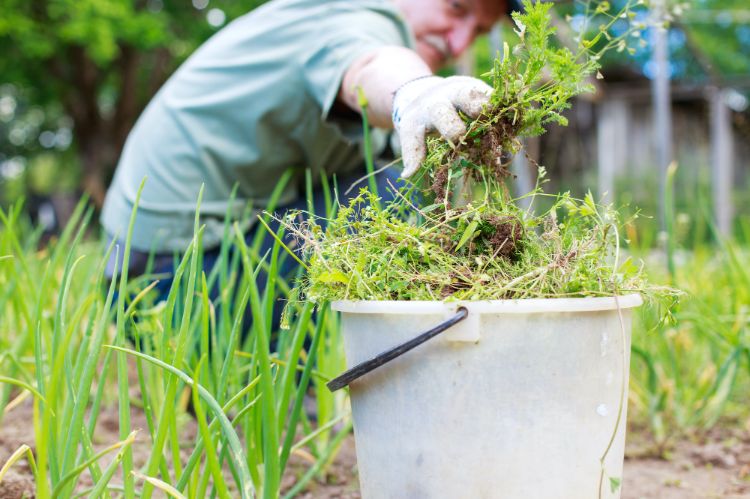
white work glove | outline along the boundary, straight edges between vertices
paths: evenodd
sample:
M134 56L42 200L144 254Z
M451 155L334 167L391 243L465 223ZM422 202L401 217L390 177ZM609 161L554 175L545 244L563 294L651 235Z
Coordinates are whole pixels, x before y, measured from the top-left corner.
M455 143L466 133L466 125L458 114L458 110L472 118L476 118L488 102L492 91L491 87L481 80L466 76L453 76L446 78L432 76L415 79L405 84L395 92L393 103L393 124L400 141L404 168L400 177L407 178L414 174L425 159L426 152L425 135L436 132L446 139Z

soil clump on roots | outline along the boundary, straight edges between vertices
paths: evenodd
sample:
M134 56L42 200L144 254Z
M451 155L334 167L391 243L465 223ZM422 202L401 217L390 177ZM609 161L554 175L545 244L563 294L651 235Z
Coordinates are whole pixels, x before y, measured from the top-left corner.
M479 135L471 141L459 146L457 153L476 165L484 165L497 181L501 181L512 175L509 170L511 155L517 148L516 144L519 127L519 122L513 123L510 119L503 117L494 120L490 118L494 112L491 108L487 114L480 117L477 122L481 123L487 120L484 128ZM482 180L478 170L474 170L475 180L480 181Z
M509 216L490 215L484 220L495 230L487 240L488 245L494 257L500 257L508 259L512 259L521 246L523 233L522 223L513 217Z
M519 147L517 137L520 126L520 120L514 121L506 117L493 117L494 109L489 109L474 122L479 125L476 132L469 131L465 140L449 151L443 158L442 163L435 171L430 189L439 201L445 199L449 188L449 171L452 167L458 169L465 168L467 163L483 166L480 168L468 168L471 178L477 181L483 181L482 172L489 173L495 181L501 182L507 178L513 176L509 169L513 154Z

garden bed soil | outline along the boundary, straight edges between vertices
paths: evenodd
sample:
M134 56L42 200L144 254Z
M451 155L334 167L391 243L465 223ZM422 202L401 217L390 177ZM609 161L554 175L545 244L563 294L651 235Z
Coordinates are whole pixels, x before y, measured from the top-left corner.
M672 445L668 453L669 459L654 457L653 447L644 431L631 430L629 434L623 481L623 499L635 499L750 498L750 420L744 429L716 429L701 438L681 440ZM348 436L336 460L327 472L325 480L310 484L305 492L297 496L306 499L355 499L360 497L356 475L356 457L354 439ZM21 444L33 443L32 406L28 401L5 415L0 428L0 467ZM34 484L26 460L16 463L0 484L0 498L20 498L25 494L33 496ZM103 448L119 439L118 417L116 410L108 409L101 414L95 437L96 447ZM141 412L133 409L132 428L142 428L134 446L134 460L137 465L143 464L148 456L150 442L146 433L146 421ZM283 481L284 489L290 488L298 477L304 473L309 465L304 459L298 457L291 460ZM191 441L195 433L195 422L186 418L182 430ZM91 485L89 474L84 472L79 483L81 489Z

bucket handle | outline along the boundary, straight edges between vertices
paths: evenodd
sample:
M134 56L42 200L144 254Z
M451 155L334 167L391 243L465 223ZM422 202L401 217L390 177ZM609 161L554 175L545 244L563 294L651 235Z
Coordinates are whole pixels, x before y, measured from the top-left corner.
M364 361L341 374L327 383L327 386L332 393L348 385L355 380L379 367L404 354L448 329L468 316L468 310L464 307L459 307L456 314L448 319L429 330L411 339L404 343L379 354L368 360Z

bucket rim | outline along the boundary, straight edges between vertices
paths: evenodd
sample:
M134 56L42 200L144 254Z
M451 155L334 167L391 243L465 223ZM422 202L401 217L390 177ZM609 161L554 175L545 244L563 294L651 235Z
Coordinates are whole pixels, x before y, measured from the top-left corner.
M331 308L336 311L358 314L441 314L454 311L459 307L467 307L471 313L490 314L525 314L559 312L592 312L634 308L639 306L644 302L639 292L626 295L601 297L563 298L541 298L473 301L392 301L360 300L339 300L331 303Z

